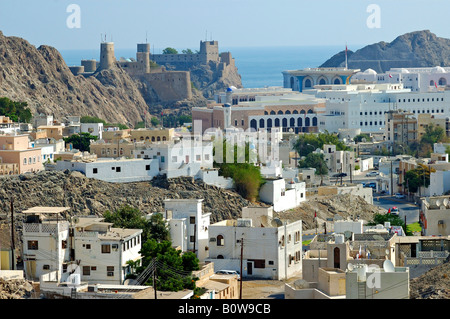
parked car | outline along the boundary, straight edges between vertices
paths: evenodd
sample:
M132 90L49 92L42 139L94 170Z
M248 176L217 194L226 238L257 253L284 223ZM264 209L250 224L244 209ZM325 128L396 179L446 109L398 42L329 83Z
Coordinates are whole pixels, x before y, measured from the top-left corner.
M374 171L370 171L372 172L368 172L366 175L366 177L373 177L379 175L379 173Z
M215 272L216 274L231 275L237 275L238 280L240 279L240 275L238 271L232 270L219 270Z
M396 193L395 196L396 199L403 199L407 197L405 195L400 193Z
M399 216L397 215L399 215L399 211L397 207L393 206L395 207L390 208L390 213L393 215Z
M333 177L345 177L348 175L345 173L336 173L338 174L334 174Z

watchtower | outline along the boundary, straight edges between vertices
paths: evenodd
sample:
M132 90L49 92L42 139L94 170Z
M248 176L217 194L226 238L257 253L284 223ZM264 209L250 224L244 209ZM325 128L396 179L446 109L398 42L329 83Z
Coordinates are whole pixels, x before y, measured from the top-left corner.
M111 68L116 61L114 51L114 43L112 42L102 42L101 45L100 54L100 58L99 71L102 70Z
M137 49L136 58L139 65L139 67L143 73L150 73L150 44L148 43L144 43L140 44L137 44Z
M200 50L199 54L200 56L200 60L202 64L206 64L210 61L214 61L219 62L219 58L218 41L200 41Z

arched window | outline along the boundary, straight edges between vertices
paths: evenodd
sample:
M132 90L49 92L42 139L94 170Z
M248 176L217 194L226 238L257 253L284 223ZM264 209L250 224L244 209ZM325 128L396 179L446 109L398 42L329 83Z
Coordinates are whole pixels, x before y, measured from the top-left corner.
M334 83L335 85L340 84L341 84L341 82L339 78L336 78L334 81Z
M300 113L301 114L306 114L305 110L301 110Z
M295 127L295 120L296 119L292 118L290 120L290 127Z
M310 79L306 79L304 83L305 83L305 88L311 88L312 86L312 81Z
M218 235L216 238L217 246L224 246L225 242L224 244L224 237L222 235Z
M275 120L275 125L273 126L278 127L280 126L280 120L281 119L277 118Z
M319 82L319 85L325 85L326 83L325 79L321 78Z
M155 137L153 135L151 139L153 143L154 141L155 143Z
M273 111L270 111L270 115L275 115L276 114L275 111L271 110Z
M250 123L250 127L256 130L257 130L257 121L254 119L252 119Z
M268 115L268 112L266 111L264 111L264 115Z
M282 115L283 113L283 111L279 110L277 113L277 114Z
M440 87L441 86L446 86L447 84L447 80L444 78L440 78L438 83Z
M265 127L265 123L264 119L260 119L259 124L260 128L264 128Z
M162 140L165 141L167 140L166 135L165 137L164 135Z
M296 110L294 110L292 114L298 114L298 111Z
M282 127L288 127L288 122L286 118L283 118L282 121Z
M310 126L310 119L311 118L307 117L305 119L305 126L308 127Z
M313 110L312 109L308 109L307 113L309 114L313 114Z
M160 136L157 136L157 141L160 141L161 140Z
M312 126L317 126L317 119L315 116L312 120Z
M302 126L302 118L299 117L297 120L297 126L300 127Z
M435 84L434 80L431 80L430 82L430 86L434 86Z
M288 110L284 113L287 114L291 114L290 110Z
M272 119L268 119L267 122L267 128L271 128L272 126Z

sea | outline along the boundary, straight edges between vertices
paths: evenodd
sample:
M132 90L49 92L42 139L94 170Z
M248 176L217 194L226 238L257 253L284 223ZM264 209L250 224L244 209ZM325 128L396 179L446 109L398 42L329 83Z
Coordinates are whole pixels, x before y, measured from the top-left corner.
M280 47L238 47L220 48L220 52L231 52L241 77L243 88L259 88L271 86L283 86L283 79L282 72L288 70L295 70L318 67L335 54L343 50L341 46L301 46L293 47L284 46ZM73 66L80 65L82 59L94 59L99 60L99 49L93 49L91 50L60 50L64 60L68 66ZM121 57L128 58L135 58L136 54L136 49L122 49L116 48L115 53L117 60ZM159 52L163 50L152 51Z

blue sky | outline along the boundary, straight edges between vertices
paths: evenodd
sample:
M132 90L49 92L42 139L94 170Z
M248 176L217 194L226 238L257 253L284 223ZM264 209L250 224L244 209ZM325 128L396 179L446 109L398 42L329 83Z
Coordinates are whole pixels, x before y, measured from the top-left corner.
M348 45L350 49L355 50L365 45L381 41L390 42L398 36L408 32L427 29L441 37L450 38L450 30L447 16L450 11L450 1L444 0L280 0L273 1L256 0L79 0L0 0L0 30L7 36L20 36L36 46L43 44L54 46L59 50L77 49L98 49L102 34L106 34L107 40L115 42L115 48L135 48L137 43L145 42L146 35L153 48L162 48L169 47L198 49L200 40L211 39L219 41L220 48L227 48L247 46L287 46ZM65 11L70 4L77 4L80 9L80 28L67 28L66 21L70 14ZM369 28L365 22L371 14L366 11L369 4L376 4L380 9L380 28Z

